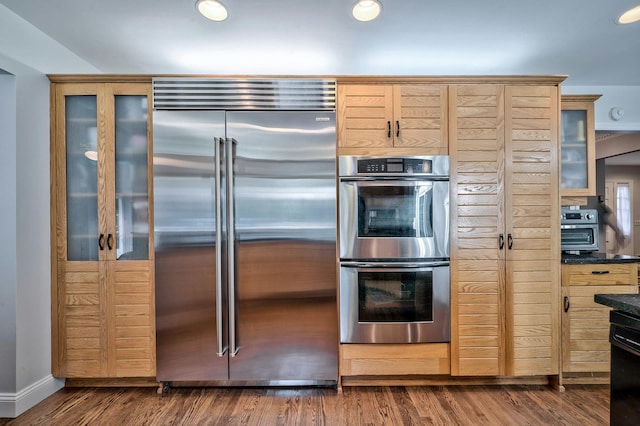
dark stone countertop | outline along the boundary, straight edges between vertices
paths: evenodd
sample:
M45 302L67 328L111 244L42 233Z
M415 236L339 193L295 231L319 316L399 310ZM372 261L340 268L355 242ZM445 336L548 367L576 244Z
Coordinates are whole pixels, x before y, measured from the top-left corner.
M640 263L640 257L616 254L609 254L597 252L593 252L589 253L575 254L562 253L561 263L566 264L598 264L621 263Z
M625 312L636 316L640 316L640 294L594 294L594 300L596 303L611 307L617 310Z

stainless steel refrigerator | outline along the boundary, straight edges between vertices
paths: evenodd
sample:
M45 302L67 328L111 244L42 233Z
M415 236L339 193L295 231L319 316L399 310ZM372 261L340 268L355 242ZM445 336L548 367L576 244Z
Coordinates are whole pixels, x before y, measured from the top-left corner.
M157 379L161 382L205 382L275 384L333 384L337 380L336 231L335 153L335 111L256 111L156 110L153 117L155 258L157 353Z

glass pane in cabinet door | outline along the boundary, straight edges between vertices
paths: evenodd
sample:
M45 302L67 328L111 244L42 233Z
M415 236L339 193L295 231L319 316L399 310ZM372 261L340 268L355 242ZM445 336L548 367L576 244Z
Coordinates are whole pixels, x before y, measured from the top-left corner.
M562 172L561 185L562 188L587 188L587 145L586 132L587 134L586 110L562 110L562 117L561 148L561 168Z
M123 260L145 260L149 258L148 247L149 236L148 209L147 116L147 96L120 95L115 97L115 119L116 197L116 258Z
M97 149L97 100L95 95L80 95L65 97L66 151L67 255L67 259L71 261L98 261L98 244Z

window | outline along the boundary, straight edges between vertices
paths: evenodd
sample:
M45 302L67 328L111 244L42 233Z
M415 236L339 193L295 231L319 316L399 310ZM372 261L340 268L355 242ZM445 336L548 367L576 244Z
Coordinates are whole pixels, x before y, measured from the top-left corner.
M616 186L616 214L619 225L625 238L629 238L631 234L631 198L629 183L618 183Z

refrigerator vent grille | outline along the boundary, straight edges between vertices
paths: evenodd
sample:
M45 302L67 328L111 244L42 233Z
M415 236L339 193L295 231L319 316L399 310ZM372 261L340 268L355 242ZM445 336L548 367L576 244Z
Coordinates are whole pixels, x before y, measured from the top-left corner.
M153 104L155 110L335 110L336 100L336 81L328 79L208 79L186 78L154 78L153 83Z

